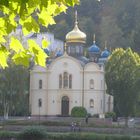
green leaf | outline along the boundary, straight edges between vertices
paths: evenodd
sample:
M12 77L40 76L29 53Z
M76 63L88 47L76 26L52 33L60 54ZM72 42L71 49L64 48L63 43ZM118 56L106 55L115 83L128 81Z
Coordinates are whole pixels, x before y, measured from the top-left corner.
M1 47L0 48L0 66L2 66L2 68L8 67L7 60L7 59L9 55L10 54L4 46L3 46Z
M47 54L42 50L44 49L41 49L39 45L33 40L28 40L28 44L30 53L34 56L34 60L35 64L45 67L46 65L46 58L48 57Z
M60 12L66 12L67 8L68 7L63 4L61 4L60 7Z
M65 0L65 1L68 6L74 6L75 4L79 4L80 0Z
M41 0L28 0L28 6L31 7L36 7L41 4Z
M22 45L19 40L14 37L11 37L10 48L11 49L15 51L17 53L21 51L24 51L24 47Z
M0 18L0 27L4 27L5 25L5 19L4 18Z
M67 6L62 3L59 7L56 8L55 12L55 16L61 13L61 12L65 12L66 14Z
M0 41L1 43L5 43L6 41L4 37L0 35Z
M48 0L47 13L48 11L49 15L53 15L54 14L56 9L56 8L59 6L55 3L52 4L50 0Z
M48 47L50 43L47 41L45 40L47 39L43 39L42 42L42 48L44 49Z
M17 9L19 5L19 3L15 1L13 1L9 3L9 8L14 11L17 10Z
M52 25L55 24L54 16L66 11L68 5L69 6L73 6L73 5L78 3L79 0L0 0L0 12L1 10L0 19L0 44L5 43L6 45L6 39L11 32L15 31L15 29L19 26L23 27L22 28L23 34L26 35L30 34L31 32L38 33L39 33L40 29L40 24L46 27L48 27L48 25ZM20 41L13 37L11 39L10 45L10 49L15 51L13 51L9 52L8 47L3 50L1 46L0 59L0 64L3 68L7 66L7 59L10 53L12 52L12 56L13 56L12 60L17 64L21 64L22 62L19 61L23 61L23 66L24 65L28 65L28 61L30 61L31 54L34 58L35 64L38 64L42 66L45 66L47 56L45 52L34 42L30 41L28 42L29 46L29 50L25 50ZM47 48L45 47L49 45L49 43L45 41L42 41L42 48ZM37 21L33 18L37 16ZM13 54L13 53L17 53L18 54Z
M38 14L39 20L39 22L43 25L47 27L48 25L52 25L56 23L55 22L53 18L53 16L52 16L48 13L46 9L44 9L41 11L42 12Z
M9 15L9 20L11 25L12 24L13 26L17 26L17 24L15 20L15 16L17 16L13 13Z
M10 11L9 8L5 7L7 6L3 6L1 7L4 14L9 14Z
M24 35L27 35L31 33L32 32L38 33L40 30L38 23L35 21L35 19L30 16L25 20L21 19L20 18L20 23L23 27L22 30Z
M23 65L27 67L29 66L30 62L31 55L26 51L24 51L17 54L13 54L15 55L12 57L13 62L17 65Z
M8 6L9 5L9 1L7 0L0 0L0 5L3 5Z

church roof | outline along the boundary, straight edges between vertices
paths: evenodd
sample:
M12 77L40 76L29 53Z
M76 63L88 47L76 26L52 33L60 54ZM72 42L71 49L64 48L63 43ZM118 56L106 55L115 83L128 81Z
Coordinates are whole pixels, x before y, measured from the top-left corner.
M59 57L63 55L62 51L60 49L58 52L57 50L56 56Z
M100 51L100 49L94 42L92 46L88 48L88 52L93 53L99 53Z
M77 16L77 11L75 14L75 25L73 30L68 33L67 32L66 38L66 42L69 43L86 43L86 34L79 29L78 25Z
M89 59L83 56L78 58L77 58L82 65L82 66L88 63L89 61Z
M106 48L101 54L102 59L103 58L107 58L110 54L110 53Z

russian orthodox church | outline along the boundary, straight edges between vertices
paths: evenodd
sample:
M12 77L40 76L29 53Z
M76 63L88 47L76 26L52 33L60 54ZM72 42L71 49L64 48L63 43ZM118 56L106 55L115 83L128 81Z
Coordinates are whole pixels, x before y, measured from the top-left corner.
M89 58L86 58L84 55L85 46L86 42L86 34L79 29L77 19L77 14L75 14L75 24L73 30L66 34L66 45L64 45L64 52L60 49L57 50L55 57L50 57L46 62L46 67L37 66L33 66L33 67L30 73L30 105L31 115L34 116L40 115L45 116L54 116L58 115L63 116L67 116L71 115L71 111L73 107L77 106L81 106L85 108L89 114L93 115L96 114L104 114L105 112L109 112L113 111L113 97L107 94L106 91L105 77L104 64L107 60L110 53L106 47L102 53L100 49L96 44L95 37L92 45L87 50ZM44 51L49 55L49 50L45 49Z

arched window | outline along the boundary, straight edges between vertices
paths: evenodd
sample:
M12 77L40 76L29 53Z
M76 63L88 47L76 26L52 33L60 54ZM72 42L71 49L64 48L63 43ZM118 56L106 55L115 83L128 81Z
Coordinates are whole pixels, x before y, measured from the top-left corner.
M69 87L71 90L72 86L72 75L70 73L69 78Z
M92 78L90 81L90 89L94 89L94 80Z
M59 78L59 88L62 88L62 75L60 73Z
M38 107L42 107L42 99L40 97L38 100Z
M93 108L94 106L94 100L92 99L90 99L90 103L88 104L90 104L90 108Z
M64 72L63 79L63 86L64 88L68 88L68 73L66 72Z
M42 80L39 80L39 89L42 89Z

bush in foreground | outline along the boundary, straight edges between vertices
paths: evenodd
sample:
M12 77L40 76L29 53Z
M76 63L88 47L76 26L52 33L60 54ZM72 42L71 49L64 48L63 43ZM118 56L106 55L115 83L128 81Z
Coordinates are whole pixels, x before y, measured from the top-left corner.
M85 134L87 133L79 133L81 134L75 133L71 133L67 134L54 134L48 135L48 139L53 140L140 140L140 137L125 136L123 135L114 135L100 134L96 134L92 133L94 134L89 133Z
M0 131L0 140L5 140L3 139L7 140L5 139L16 138L17 137L17 133L6 131Z
M74 117L86 117L87 113L86 109L83 107L74 107L73 109L72 107L71 116Z
M18 134L19 133L15 133L6 131L0 132L0 140L11 140L11 138L14 138L14 140L43 140L41 139L46 140L140 140L140 137L138 136L132 136L116 135L101 134L89 133L50 133L46 135L47 134L43 131L46 129L38 128L31 127L29 128L28 128L22 132Z
M24 131L19 134L18 138L21 140L40 140L45 139L47 135L46 134L45 129L41 127L33 126L35 127L29 127L24 130Z

